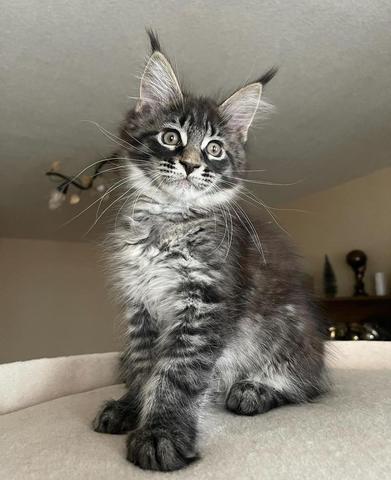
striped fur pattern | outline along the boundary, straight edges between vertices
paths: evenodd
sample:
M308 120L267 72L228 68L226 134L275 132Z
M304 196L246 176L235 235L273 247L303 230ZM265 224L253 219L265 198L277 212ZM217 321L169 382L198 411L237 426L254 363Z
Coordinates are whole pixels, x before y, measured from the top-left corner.
M106 403L94 421L95 431L109 433L128 433L127 459L144 469L169 471L182 468L199 456L198 436L200 419L209 402L221 403L232 412L241 415L260 414L283 404L309 401L326 390L321 322L303 286L300 264L285 238L266 221L255 226L237 202L240 182L232 178L244 166L247 131L262 103L261 96L263 84L273 76L273 72L237 92L220 105L211 99L193 97L182 90L168 61L162 52L156 36L151 33L152 54L142 78L138 105L128 113L121 131L122 151L117 155L122 161L123 178L129 200L119 213L116 228L107 241L108 256L112 269L112 280L124 311L127 327L126 345L121 364L128 392L119 400Z

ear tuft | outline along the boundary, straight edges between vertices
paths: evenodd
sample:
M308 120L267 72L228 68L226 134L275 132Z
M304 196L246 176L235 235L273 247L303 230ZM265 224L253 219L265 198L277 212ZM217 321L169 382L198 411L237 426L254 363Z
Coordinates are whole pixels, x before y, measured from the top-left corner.
M258 82L262 84L263 87L273 79L278 72L278 68L277 66L273 66L273 67L263 74L258 81Z
M156 51L162 52L160 51L162 51L160 43L157 32L152 29L153 28L149 28L146 30L150 41L151 53L152 54Z

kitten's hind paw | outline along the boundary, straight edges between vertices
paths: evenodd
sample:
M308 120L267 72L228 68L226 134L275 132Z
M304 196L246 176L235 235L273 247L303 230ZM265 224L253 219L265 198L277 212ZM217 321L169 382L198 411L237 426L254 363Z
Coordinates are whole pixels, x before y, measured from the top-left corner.
M123 434L137 427L137 414L131 406L127 402L119 400L113 400L106 402L101 410L95 418L92 425L94 430L100 433L119 434Z
M226 408L230 411L237 414L250 416L266 412L273 408L286 403L281 395L274 390L260 383L249 380L245 380L234 383L229 392L226 402Z

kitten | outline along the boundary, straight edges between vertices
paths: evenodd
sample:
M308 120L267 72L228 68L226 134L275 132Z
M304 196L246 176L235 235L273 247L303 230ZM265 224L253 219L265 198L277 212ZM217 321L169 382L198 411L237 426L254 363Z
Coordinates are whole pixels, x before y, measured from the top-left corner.
M245 166L245 146L248 130L258 109L263 105L261 98L263 87L275 75L275 69L236 92L220 105L210 98L195 97L182 90L169 62L162 52L156 35L149 31L152 51L141 80L140 97L136 107L129 112L121 130L122 151L117 155L123 162L124 179L132 196L132 202L121 210L116 230L110 237L109 254L113 269L113 280L120 297L127 323L126 347L122 360L127 392L121 399L107 402L94 421L95 431L115 434L129 432L127 443L127 459L144 469L169 471L182 468L198 457L197 433L200 416L208 401L223 401L228 410L239 415L256 415L285 404L309 401L327 389L322 324L303 286L301 266L287 241L267 221L255 228L239 204L240 184L236 173Z

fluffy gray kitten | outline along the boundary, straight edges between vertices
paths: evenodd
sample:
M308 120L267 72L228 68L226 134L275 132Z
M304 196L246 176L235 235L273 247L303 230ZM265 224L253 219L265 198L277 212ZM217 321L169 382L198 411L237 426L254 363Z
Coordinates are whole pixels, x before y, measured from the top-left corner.
M127 340L122 364L128 392L121 399L107 402L94 421L95 431L107 433L129 433L127 444L127 459L144 469L171 471L184 467L198 456L197 436L200 417L208 401L222 401L230 412L241 415L256 415L285 404L309 401L326 389L322 324L303 285L301 267L286 240L267 221L255 227L237 201L241 186L236 173L244 167L247 132L258 109L262 107L262 88L274 75L274 70L236 92L220 105L210 98L195 97L182 90L168 60L162 53L157 37L150 31L152 51L141 80L139 102L128 114L121 131L123 181L133 193L132 201L121 211L116 230L109 238L109 256L127 324Z

